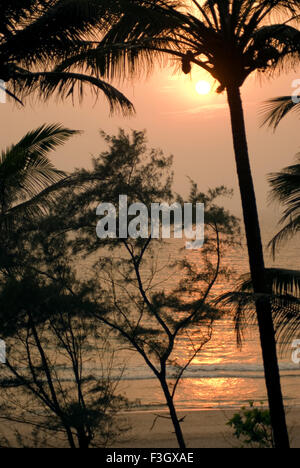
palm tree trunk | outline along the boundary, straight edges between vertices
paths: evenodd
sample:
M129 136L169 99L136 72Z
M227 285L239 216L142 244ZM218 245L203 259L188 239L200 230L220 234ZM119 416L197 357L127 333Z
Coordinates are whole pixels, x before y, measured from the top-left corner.
M254 292L265 294L269 292L267 287L262 243L254 188L249 159L245 126L244 116L239 86L233 86L227 88L228 101L230 110L235 156L241 196L251 274ZM266 384L275 444L276 448L289 448L289 440L287 428L281 387L274 328L271 305L268 299L264 298L256 301L256 307L260 336L264 367Z

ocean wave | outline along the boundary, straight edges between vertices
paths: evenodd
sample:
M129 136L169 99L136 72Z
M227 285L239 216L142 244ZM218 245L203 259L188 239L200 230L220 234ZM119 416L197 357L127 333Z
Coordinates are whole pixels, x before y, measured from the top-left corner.
M264 379L264 373L262 365L251 363L228 363L224 364L211 364L191 365L184 373L182 379L213 379L228 378L235 379ZM122 381L131 381L152 380L156 378L152 372L145 366L137 365L128 367L123 374L121 378ZM293 378L295 377L300 378L300 367L292 363L286 362L280 364L281 376ZM85 367L83 373L85 377L90 376L97 378L102 375L102 369L97 367ZM72 374L72 369L64 366L58 370L63 374L64 379L68 380L69 374ZM111 373L111 379L120 379L120 368L114 368ZM176 368L170 366L168 372L168 377L171 378L176 375Z
M256 364L216 364L212 365L193 365L185 371L183 378L187 379L188 378L192 379L201 378L232 378L255 379L263 379L264 375L263 366ZM148 380L153 379L156 377L149 371L143 367L134 367L125 371L122 380ZM300 367L292 363L284 363L280 365L280 370L285 377L300 377ZM170 378L175 374L176 370L175 368L171 368L168 374Z

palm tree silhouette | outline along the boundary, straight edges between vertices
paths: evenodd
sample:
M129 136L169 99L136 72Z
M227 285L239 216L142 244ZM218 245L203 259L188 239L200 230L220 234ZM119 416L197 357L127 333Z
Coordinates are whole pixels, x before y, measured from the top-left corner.
M296 162L278 172L269 175L269 182L272 188L271 193L271 199L280 203L284 208L283 214L279 222L283 226L275 236L269 241L269 246L272 250L274 258L277 250L287 241L294 237L300 230L300 153L296 157ZM277 332L278 338L282 341L284 346L287 346L300 331L300 314L299 310L300 292L300 271L296 270L289 270L277 268L272 268L269 273L273 285L272 289L273 293L288 294L281 309L275 309L274 319L277 326ZM300 104L290 96L283 96L268 100L263 109L264 118L263 125L268 125L275 130L283 119L293 111L300 111Z
M257 71L272 73L278 66L282 66L296 55L299 48L300 32L290 24L300 13L299 2L280 0L208 0L204 2L191 1L191 7L176 0L129 0L119 21L113 25L103 39L101 53L96 50L89 51L89 65L92 70L101 67L105 72L105 77L113 77L127 70L133 76L147 65L151 67L156 60L166 55L175 60L184 73L188 74L194 64L207 71L219 83L218 92L226 91L230 111L235 157L241 197L251 273L254 291L260 295L256 302L256 306L271 417L276 447L290 447L285 418L278 363L274 328L270 301L265 298L269 291L265 273L265 267L257 207L249 159L243 109L240 89L249 75ZM80 66L87 60L79 55L73 57L69 64ZM103 52L113 41L114 45L105 53ZM282 16L278 23L276 19L282 12Z
M298 154L295 164L289 166L276 173L270 174L269 179L272 189L271 194L271 198L279 202L284 208L283 215L279 222L283 226L270 242L268 247L271 247L274 258L276 251L281 245L299 233L300 229L300 155ZM271 270L271 276L273 287L273 292L282 294L283 293L287 296L283 308L275 310L275 323L277 326L277 333L284 346L289 345L294 337L298 335L300 331L300 270L288 270L276 268Z
M276 331L276 336L282 352L289 348L294 337L300 333L300 271L283 268L267 268L265 271L270 290L269 298L272 305L273 318ZM269 179L272 189L270 195L271 199L283 205L284 211L279 223L284 225L269 243L274 259L278 249L287 241L295 236L300 230L300 155L297 155L296 163L285 168L278 172L269 175ZM253 304L256 300L250 274L245 274L240 279L240 283L235 291L226 293L218 297L217 302L234 308L235 326L238 344L242 345L243 332L245 325L254 323Z
M80 132L65 128L57 124L45 125L27 133L20 141L0 153L0 228L11 229L14 224L24 221L29 221L38 216L41 216L47 212L50 203L55 197L55 191L70 183L70 178L66 176L64 172L60 171L54 167L47 157L49 152L63 144L71 137Z
M281 268L266 268L266 276L271 292L269 296L272 305L273 315L277 338L283 352L290 346L294 337L300 333L300 271ZM269 181L272 187L271 198L283 205L284 211L279 223L284 225L269 243L274 258L277 251L281 245L296 235L300 230L300 155L298 155L296 163L285 168L278 172L269 175ZM226 305L232 306L235 312L235 325L238 344L242 344L243 329L247 323L253 324L253 304L257 296L253 293L253 287L250 275L246 274L241 277L240 284L234 292L229 292L219 297L217 302L222 302Z
M300 271L280 268L266 268L266 277L269 284L270 290L268 297L272 305L273 318L276 331L276 336L282 352L289 350L294 337L298 335L300 331ZM256 320L253 308L253 305L257 299L257 295L253 291L252 279L248 273L240 277L240 281L235 291L226 293L218 297L216 301L219 305L221 303L232 308L234 312L234 320L238 346L242 346L243 338L243 333L246 326L254 324Z
M85 85L89 85L96 94L102 92L108 101L111 111L121 110L125 113L132 113L134 109L132 103L117 89L101 78L101 69L92 74L88 74L83 70L79 70L69 67L67 71L60 69L60 63L79 53L83 54L98 47L99 39L113 21L118 10L118 3L107 0L29 0L22 2L18 0L6 1L0 0L0 80L6 82L7 86L1 86L1 91L5 92L19 102L31 92L36 91L40 98L46 99L55 94L64 98L77 94L79 98L83 97Z
M300 154L297 154L296 163L284 168L280 171L269 175L269 182L272 188L270 195L271 199L280 203L284 208L283 215L278 223L284 226L279 231L272 239L269 243L269 247L272 249L273 257L275 257L276 251L284 243L296 235L300 229ZM275 130L283 119L292 111L300 111L300 104L294 101L290 95L271 99L265 104L263 110L264 116L263 125L267 124ZM288 285L290 289L293 289L297 283L298 271L293 275L287 276L289 279ZM278 273L280 282L280 269L274 269L274 276Z

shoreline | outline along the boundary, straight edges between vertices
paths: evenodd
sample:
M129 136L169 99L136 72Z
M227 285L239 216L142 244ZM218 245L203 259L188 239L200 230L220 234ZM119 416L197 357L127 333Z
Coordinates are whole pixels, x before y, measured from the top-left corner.
M182 428L187 448L239 448L241 444L237 439L233 437L233 430L225 424L237 411L236 409L196 409L187 411L182 410L178 411L179 418L184 418ZM178 448L178 446L172 425L170 420L165 417L166 410L153 411L127 412L119 416L125 417L132 429L121 440L113 445L112 448ZM290 435L292 448L300 448L300 406L287 408L287 419ZM160 414L164 417L155 417Z
M137 412L124 412L118 414L119 422L123 427L130 427L117 442L108 447L110 449L157 449L161 448L168 449L178 449L178 445L172 424L165 410L147 412L143 411ZM187 449L221 448L241 448L241 442L234 437L232 428L226 426L226 423L237 411L232 409L211 410L206 410L178 411L178 417L184 419L181 426ZM300 408L290 408L287 409L287 420L292 448L300 448ZM14 428L18 427L21 433L25 438L30 437L30 426L19 424L15 425L5 421L0 423L2 435L5 435L10 444L11 448L15 446L16 439L14 433ZM55 435L48 440L52 448L68 448L67 441Z
M212 408L204 407L192 408L194 407L181 408L177 410L178 414L182 413L205 412L217 412L221 411L225 412L231 412L233 413L239 411L243 406L247 406L249 402L245 402L235 406L226 406L217 408L217 407ZM120 411L119 413L120 415L143 414L164 413L168 413L168 409L161 409L163 408L157 409L154 408L150 409L136 409ZM295 405L290 406L286 405L286 412L295 411L300 411L300 404ZM262 408L266 409L268 407L266 403L266 405L262 405ZM258 402L253 402L256 403Z

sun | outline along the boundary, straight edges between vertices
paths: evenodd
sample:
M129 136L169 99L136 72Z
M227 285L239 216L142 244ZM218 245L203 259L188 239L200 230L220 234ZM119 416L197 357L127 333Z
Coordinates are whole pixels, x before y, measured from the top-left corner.
M209 82L202 80L201 80L197 82L196 86L196 90L200 95L204 95L208 94L211 90L211 86Z

